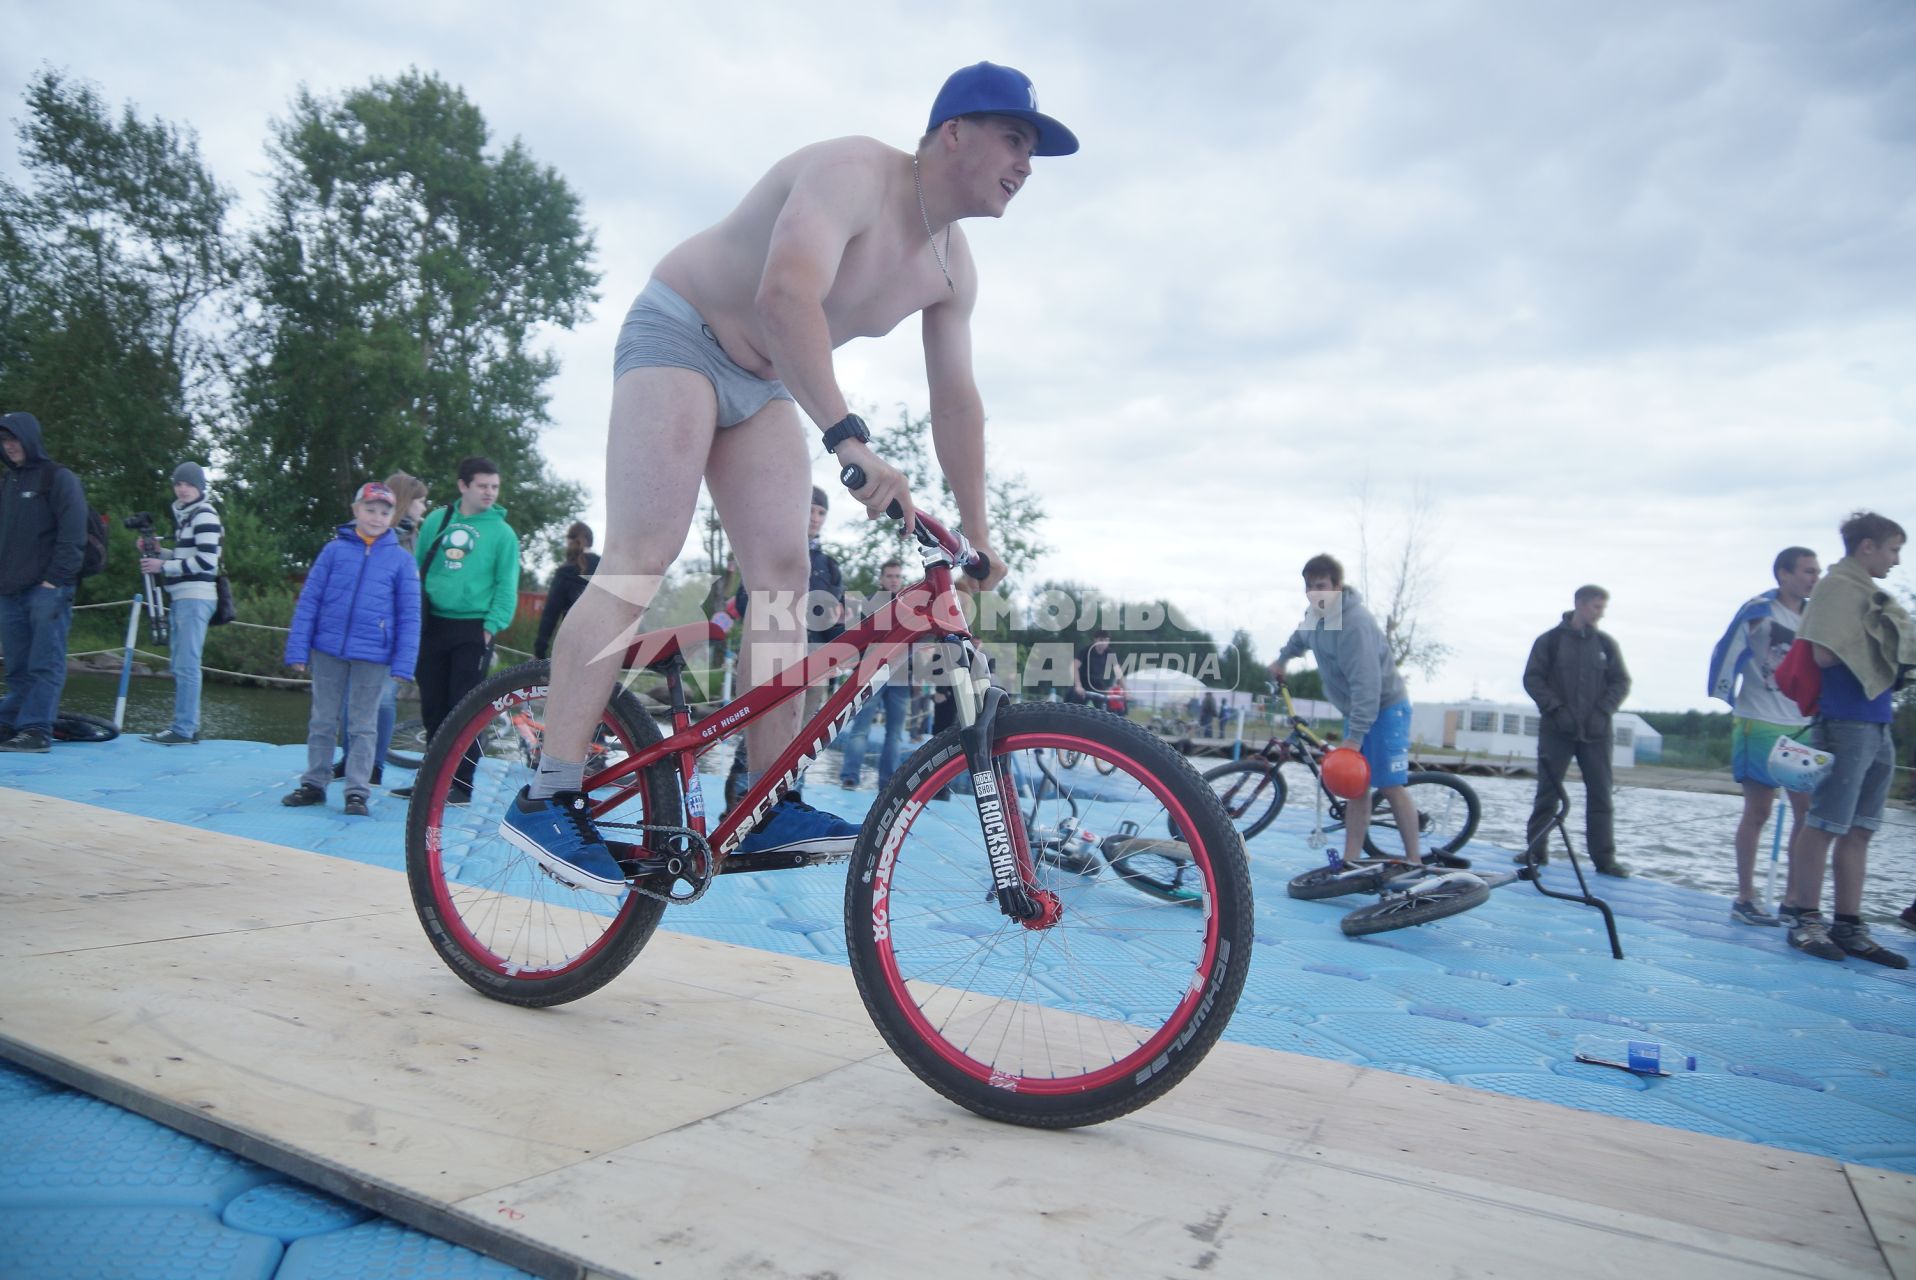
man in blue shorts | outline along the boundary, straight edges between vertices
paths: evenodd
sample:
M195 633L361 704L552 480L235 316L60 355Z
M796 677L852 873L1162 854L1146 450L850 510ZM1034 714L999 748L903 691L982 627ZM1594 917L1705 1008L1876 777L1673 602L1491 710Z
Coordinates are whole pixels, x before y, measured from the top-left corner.
M751 592L740 657L741 685L762 686L804 658L803 636L770 603L803 599L810 574L806 535L813 447L819 444L868 477L855 496L875 517L897 501L909 527L914 507L906 477L874 451L837 378L832 351L856 336L885 334L914 313L921 318L934 446L969 541L991 558L993 582L1004 573L991 544L984 462L984 407L972 374L970 326L979 278L960 219L1002 216L1032 174L1032 157L1071 154L1078 141L1061 123L1039 112L1033 82L1014 69L980 62L952 74L935 99L924 134L909 152L860 136L807 146L777 162L728 215L665 255L626 318L615 352L606 491L612 499L601 567L556 637L539 774L507 810L500 833L564 882L615 897L627 891L623 873L585 812L582 777L590 739L617 678L627 641L687 537L702 481L711 495ZM848 852L858 829L791 796L794 775L782 779L738 848L741 852ZM798 734L801 699L791 698L746 729L751 762L775 762Z
M1804 614L1800 635L1822 677L1811 738L1812 745L1835 756L1830 773L1816 788L1805 825L1791 842L1789 887L1781 910L1791 948L1837 962L1850 955L1897 969L1907 968L1908 958L1876 943L1860 916L1869 842L1881 823L1895 761L1891 698L1916 664L1916 627L1909 614L1875 583L1898 565L1906 534L1898 523L1873 512L1856 512L1840 528L1846 554L1823 579ZM1834 923L1826 928L1820 910L1825 862L1834 861Z
M1327 698L1346 716L1343 740L1361 751L1369 764L1371 783L1390 805L1409 858L1419 858L1417 816L1408 788L1411 704L1382 630L1355 589L1345 585L1342 565L1326 553L1308 559L1302 571L1309 607L1304 620L1270 666L1271 675L1282 684L1288 661L1307 652L1314 654ZM1370 821L1371 801L1369 791L1346 805L1344 860L1360 860ZM1443 866L1469 866L1465 859L1445 856Z
M1752 598L1742 606L1711 657L1709 694L1733 705L1732 771L1743 792L1743 811L1733 839L1739 890L1731 909L1732 921L1755 926L1777 926L1781 921L1756 901L1754 874L1759 838L1770 817L1779 783L1770 774L1767 761L1778 738L1802 739L1811 721L1776 685L1774 674L1801 629L1803 610L1821 572L1815 552L1794 545L1779 553L1772 565L1776 587ZM1793 814L1792 841L1801 830L1810 801L1807 792L1792 790L1787 793Z

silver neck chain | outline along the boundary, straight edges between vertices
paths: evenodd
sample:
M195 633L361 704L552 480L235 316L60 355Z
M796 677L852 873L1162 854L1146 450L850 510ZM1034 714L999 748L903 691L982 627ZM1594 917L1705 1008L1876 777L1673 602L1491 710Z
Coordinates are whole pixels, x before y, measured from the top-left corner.
M932 230L923 194L919 170L919 159L914 155L913 162L914 184L925 230L936 261L950 291L955 294L955 286L947 266L951 228L947 225L945 249L942 253Z

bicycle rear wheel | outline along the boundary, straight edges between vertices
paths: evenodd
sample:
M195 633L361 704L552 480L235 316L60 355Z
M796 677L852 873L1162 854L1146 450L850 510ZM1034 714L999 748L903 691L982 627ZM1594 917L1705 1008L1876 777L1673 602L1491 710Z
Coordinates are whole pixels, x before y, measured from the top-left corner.
M1176 853L1178 901L1149 896L1120 874L1087 878L1034 858L1029 883L1051 910L1044 923L1022 924L999 911L976 798L963 788L942 800L947 785L967 778L957 731L943 732L917 751L880 794L861 832L847 884L846 927L851 963L866 1007L889 1045L920 1079L952 1101L988 1118L1041 1127L1066 1127L1101 1122L1145 1105L1182 1080L1216 1041L1236 1004L1250 959L1253 905L1240 842L1203 780L1173 751L1136 725L1069 704L1020 704L998 709L992 749L1002 793L983 802L1010 819L1014 844L1031 829L1055 828L1070 809L1089 839L1163 831L1169 822L1186 835ZM1001 794L1042 776L1032 753L1072 749L1115 766L1109 776L1083 770L1024 795ZM1162 858L1165 848L1135 850Z
M1421 880L1406 890L1389 892L1377 902L1350 912L1340 922L1341 932L1354 938L1427 923L1472 909L1487 900L1491 889L1484 881L1469 872L1454 871Z
M497 674L466 695L434 735L418 774L407 820L407 872L415 909L437 953L462 980L491 998L518 1005L545 1006L575 1000L596 990L628 966L655 930L665 903L633 892L618 898L567 888L499 834L499 820L517 793L537 772L549 675L547 662L537 661ZM629 691L618 689L603 713L588 762L588 774L600 772L661 739L657 726ZM663 762L648 769L637 796L604 818L612 821L677 825L682 811L676 774ZM469 803L456 803L457 772L469 747L476 748Z
M1480 800L1472 788L1456 775L1439 772L1414 772L1408 776L1407 789L1417 813L1419 854L1423 857L1454 854L1465 846L1478 828L1481 816ZM1372 793L1372 821L1364 843L1366 851L1377 858L1402 858L1407 856L1404 834L1399 828L1394 811L1380 793Z

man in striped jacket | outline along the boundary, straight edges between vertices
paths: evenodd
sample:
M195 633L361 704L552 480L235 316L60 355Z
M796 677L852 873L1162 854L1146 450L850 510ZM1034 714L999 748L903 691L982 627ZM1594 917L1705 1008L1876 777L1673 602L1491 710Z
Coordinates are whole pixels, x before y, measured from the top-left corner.
M223 529L201 464L191 461L182 462L173 472L175 545L164 557L145 558L140 561L141 572L161 575L168 591L171 617L170 638L170 665L175 681L175 703L172 724L162 732L146 735L144 740L170 746L199 742L201 687L201 653L217 600L217 580L222 552Z

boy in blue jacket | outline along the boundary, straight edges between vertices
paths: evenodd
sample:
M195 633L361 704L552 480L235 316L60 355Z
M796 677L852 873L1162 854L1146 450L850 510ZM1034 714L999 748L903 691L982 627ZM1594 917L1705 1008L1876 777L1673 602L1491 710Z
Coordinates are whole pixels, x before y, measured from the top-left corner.
M391 532L395 503L390 488L374 481L360 487L352 507L354 523L339 526L336 538L322 550L309 573L296 606L284 659L296 673L311 668L312 702L308 741L308 766L297 789L281 799L284 805L295 807L322 803L332 770L340 706L346 706L345 815L367 816L378 706L386 680L412 679L420 635L420 588L415 560Z

